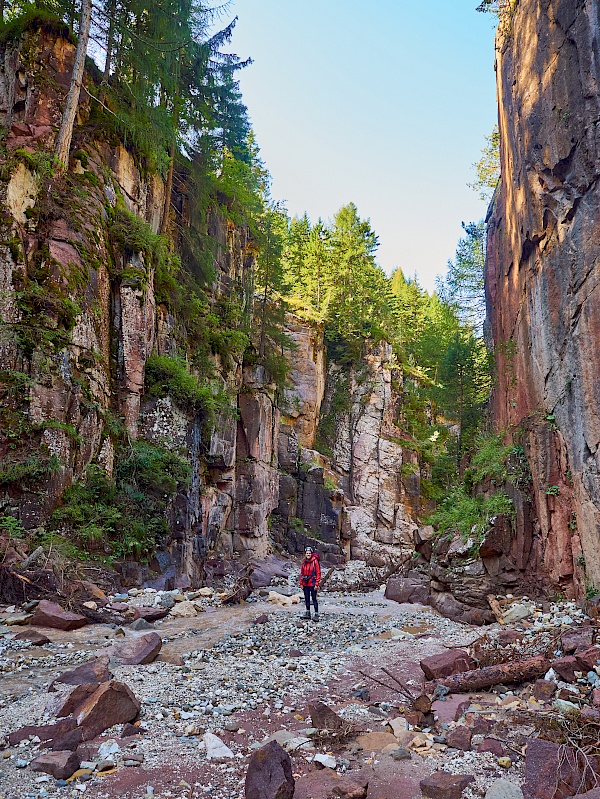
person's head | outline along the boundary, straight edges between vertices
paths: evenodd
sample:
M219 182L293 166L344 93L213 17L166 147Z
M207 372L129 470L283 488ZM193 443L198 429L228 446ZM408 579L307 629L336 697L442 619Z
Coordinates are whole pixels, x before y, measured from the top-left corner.
M308 546L306 547L305 548L305 557L307 560L311 558L313 554L313 551L312 547Z

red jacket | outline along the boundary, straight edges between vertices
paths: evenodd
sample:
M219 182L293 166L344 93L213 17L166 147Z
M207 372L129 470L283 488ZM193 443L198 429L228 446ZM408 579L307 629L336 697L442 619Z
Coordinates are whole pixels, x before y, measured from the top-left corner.
M321 580L321 573L319 561L319 556L314 552L309 560L303 559L300 574L300 585L302 588L307 587L313 587L318 588Z

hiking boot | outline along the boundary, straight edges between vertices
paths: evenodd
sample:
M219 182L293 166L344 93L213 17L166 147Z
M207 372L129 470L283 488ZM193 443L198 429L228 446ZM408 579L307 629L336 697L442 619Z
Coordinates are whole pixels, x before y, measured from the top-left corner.
M307 610L302 618L306 620L310 620L311 618L311 616L310 611ZM318 615L317 613L316 615Z
M319 612L315 612L314 615L313 620L316 622L320 621L319 620Z

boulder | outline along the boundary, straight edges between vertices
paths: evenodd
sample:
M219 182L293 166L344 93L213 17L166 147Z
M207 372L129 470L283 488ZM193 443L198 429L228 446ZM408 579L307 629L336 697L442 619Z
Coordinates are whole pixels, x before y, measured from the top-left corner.
M162 645L162 640L159 634L155 632L147 632L130 637L125 640L112 646L110 651L111 657L115 659L120 665L139 665L151 663L155 660L161 649Z
M523 793L520 787L514 783L504 779L498 779L493 782L486 791L485 799L523 799Z
M594 670L594 668L600 661L600 647L594 646L578 652L574 655L579 666L579 670L585 673Z
M477 753L483 753L488 752L497 757L501 757L506 754L504 746L502 742L493 738L485 738L477 747Z
M156 607L134 606L134 619L143 619L151 623L166 617L169 613L168 609L161 607Z
M504 647L522 640L523 634L518 632L515 630L500 630L497 635L497 640L500 645Z
M36 726L34 725L25 726L9 734L8 741L10 746L15 746L27 738L37 736L43 743L51 742L71 731L75 728L76 724L73 718L67 718L53 724Z
M61 718L68 716L78 709L84 701L99 688L99 683L85 683L77 685L59 685L61 690L56 691L50 695L50 699L46 706L46 710L52 717Z
M54 751L76 751L83 742L84 738L84 734L82 729L76 726L74 729L56 738L49 743L50 748Z
M154 625L150 622L142 618L138 618L133 621L128 627L128 632L144 632L149 631L154 629Z
M51 639L39 631L31 629L26 629L15 636L14 640L23 641L28 641L37 646L42 646L51 642Z
M449 694L442 700L436 700L432 705L432 711L440 723L446 723L459 720L465 713L471 703L471 699L463 694Z
M102 656L86 662L80 666L66 672L60 675L51 682L48 690L53 692L57 683L61 684L72 685L91 684L95 683L98 684L109 681L112 677L112 675L108 668L109 659L108 656Z
M594 633L594 628L590 626L583 626L569 630L563 633L560 638L561 646L565 654L572 654L578 651L582 651L591 647L593 643Z
M465 671L475 668L475 663L466 651L461 649L454 649L427 657L420 661L420 667L428 680L440 679Z
M469 728L463 725L459 725L450 732L447 736L447 746L464 751L469 751L471 747L472 732Z
M295 784L292 774L292 764L290 756L276 741L272 741L251 754L245 781L245 799L290 799L294 796Z
M119 738L127 738L144 734L148 731L141 726L137 726L128 722L123 727Z
M369 732L357 737L356 742L362 749L368 752L381 751L386 747L390 745L397 747L399 737L387 732Z
M116 724L123 724L134 720L139 712L141 704L127 685L114 679L109 682L103 683L84 703L77 711L76 720L78 726L82 728L84 740L90 740Z
M68 631L77 629L87 624L89 620L84 616L64 610L60 605L46 600L41 600L35 610L30 622L32 626L48 627Z
M319 701L309 703L308 708L313 727L319 730L326 729L330 731L337 731L343 728L345 724L344 720L334 711L324 703Z
M175 604L169 612L172 617L179 618L189 618L197 616L197 611L195 605L189 601L183 601Z
M574 656L567 656L552 662L552 667L557 674L565 681L571 683L575 682L577 678L574 671L582 672L582 668L577 660Z
M300 597L296 594L289 596L284 595L284 594L277 591L270 591L267 598L267 601L275 603L285 607L300 603Z
M80 762L76 753L72 751L56 751L40 755L30 763L32 771L48 773L57 780L67 780L79 768Z
M325 769L312 772L299 778L296 783L296 789L293 795L294 799L365 799L367 792L368 778L360 773L342 776L330 769Z
M503 619L504 623L509 624L523 620L531 616L535 607L533 604L519 603L513 603L503 615Z
M250 577L252 589L263 588L271 584L273 578L287 578L289 573L291 562L282 560L274 555L272 555L263 560L257 561L252 561L253 571Z
M557 685L553 681L544 679L537 679L533 686L533 695L537 700L544 701L550 700L554 695L557 689Z
M259 625L266 624L268 621L268 615L266 614L261 614L261 615L254 619L253 622L254 625Z
M479 607L474 607L458 600L451 593L444 591L442 592L432 591L430 601L430 605L440 613L444 617L460 623L480 626L486 623L491 623L495 621L493 614L487 608ZM473 578L476 583L479 584L480 578ZM457 585L460 584L461 576L457 580Z
M425 578L421 580L413 577L392 577L387 581L385 593L386 598L400 603L429 604L430 595L429 580Z
M531 739L527 745L523 791L525 799L563 799L585 791L595 787L598 770L597 760L593 757L589 757L585 761L582 755L573 749L540 739Z
M420 787L423 795L429 799L460 799L463 792L466 787L476 779L473 775L457 775L446 772L435 772L429 777L420 782Z

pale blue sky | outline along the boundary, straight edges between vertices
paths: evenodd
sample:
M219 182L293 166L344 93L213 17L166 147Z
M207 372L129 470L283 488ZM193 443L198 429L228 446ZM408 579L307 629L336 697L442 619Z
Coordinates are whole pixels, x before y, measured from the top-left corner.
M289 213L330 218L341 205L354 201L362 217L369 217L381 241L377 260L388 273L398 265L409 275L416 271L423 286L433 288L436 274L443 274L461 233L461 221L479 220L485 212L484 204L466 184L473 179L472 167L496 119L493 31L493 18L475 11L477 0L305 0L232 0L228 14L239 16L232 47L241 57L252 57L255 63L239 74L241 86L265 164L273 176L272 193L276 200L286 200Z

